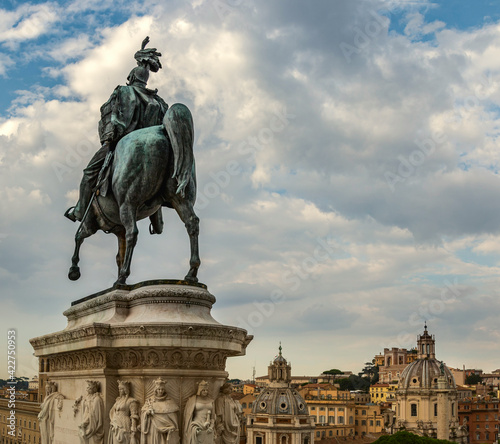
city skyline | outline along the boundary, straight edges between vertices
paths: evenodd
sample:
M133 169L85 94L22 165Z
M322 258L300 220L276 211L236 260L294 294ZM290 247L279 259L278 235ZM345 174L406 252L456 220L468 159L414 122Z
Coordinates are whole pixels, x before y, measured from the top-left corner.
M198 196L196 210L200 219L200 280L217 299L211 314L221 323L247 328L254 337L245 356L228 359L229 376L250 380L253 367L262 375L280 343L297 376L336 368L356 372L386 347L413 348L426 320L437 341L437 358L452 367L480 368L487 372L498 369L500 293L500 200L498 149L500 94L500 13L493 3L483 0L465 5L458 1L318 1L313 8L299 0L287 3L244 0L110 1L40 2L4 2L0 24L0 73L3 85L0 103L0 249L1 325L17 330L18 376L33 376L38 370L29 339L66 328L63 312L74 301L112 286L116 278L116 239L101 232L82 244L81 280L71 283L67 278L77 226L63 217L64 210L75 203L82 170L99 146L97 131L100 107L136 64L133 56L146 36L162 55L163 70L151 74L149 83L168 104L185 103L194 114ZM164 234L150 237L147 223L141 223L129 284L151 279L180 279L188 270L188 239L177 215L166 208ZM0 342L0 353L6 357L6 335ZM6 365L0 366L0 377L6 377Z

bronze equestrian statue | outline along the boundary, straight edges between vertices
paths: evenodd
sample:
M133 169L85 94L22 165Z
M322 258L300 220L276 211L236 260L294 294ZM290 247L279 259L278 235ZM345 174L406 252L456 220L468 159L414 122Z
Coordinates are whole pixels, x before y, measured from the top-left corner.
M131 260L138 234L136 221L149 217L151 221L150 233L162 233L163 225L161 210L163 205L175 209L184 223L189 234L191 250L190 269L185 279L197 283L197 273L200 263L198 248L199 220L193 209L196 196L196 180L193 150L194 130L191 113L185 105L175 104L170 107L157 95L157 91L146 88L150 71L157 72L161 66L156 48L145 48L150 38L146 38L135 55L138 66L129 73L127 86L117 86L110 98L101 108L101 119L99 123L99 134L102 145L85 169L80 186L80 197L76 206L67 210L65 216L72 220L82 222L75 236L76 245L68 277L75 281L81 276L78 265L80 247L84 239L101 230L115 234L118 238L118 253L116 259L118 267L118 279L115 284L124 284L130 273Z

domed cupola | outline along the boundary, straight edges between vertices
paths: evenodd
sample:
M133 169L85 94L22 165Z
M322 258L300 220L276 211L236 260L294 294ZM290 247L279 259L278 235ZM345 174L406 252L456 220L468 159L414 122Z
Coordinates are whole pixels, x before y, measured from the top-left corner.
M418 359L407 366L403 371L399 380L398 389L402 390L421 389L437 389L440 381L445 382L445 388L456 388L455 380L450 370L442 363L435 359Z
M270 383L268 387L261 392L256 400L253 404L252 413L264 413L274 415L308 415L308 410L305 401L297 391L289 386L291 379L291 366L283 356L281 344L280 343L278 356L271 362L268 368L268 372Z
M419 389L438 389L438 384L446 386L439 388L456 388L455 380L450 370L441 362L435 358L435 337L427 332L427 325L425 324L423 334L418 336L417 345L418 343L418 359L408 365L403 371L400 378L398 386L398 390Z
M278 354L268 367L268 373L270 382L268 387L262 389L252 406L252 411L247 417L247 444L312 444L314 440L314 434L315 428L314 417L310 415L305 400L295 389L290 386L291 380L291 366L283 356L280 343Z

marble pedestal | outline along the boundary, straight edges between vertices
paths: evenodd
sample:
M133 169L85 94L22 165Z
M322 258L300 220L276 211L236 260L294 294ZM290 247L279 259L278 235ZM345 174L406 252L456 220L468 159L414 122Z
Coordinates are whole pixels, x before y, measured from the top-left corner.
M167 394L179 407L179 430L183 428L183 413L188 398L196 393L198 383L203 380L209 383L209 396L214 400L228 375L225 366L227 357L244 355L251 338L244 329L220 324L210 315L215 299L202 284L193 284L182 281L150 281L132 286L122 286L76 301L64 314L68 320L68 326L62 331L35 338L30 341L40 362L40 394L45 395L44 387L48 380L56 383L59 399L51 408L53 415L54 444L79 444L78 431L82 421L82 406L86 396L87 380L98 381L100 395L103 401L103 442L108 443L110 409L118 396L118 380L130 381L131 395L141 406L154 394L154 381L160 377L166 381Z

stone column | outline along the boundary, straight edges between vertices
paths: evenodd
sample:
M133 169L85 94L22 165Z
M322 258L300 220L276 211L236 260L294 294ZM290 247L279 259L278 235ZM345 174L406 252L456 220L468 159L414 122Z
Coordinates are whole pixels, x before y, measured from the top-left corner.
M35 355L44 360L46 378L57 383L58 391L64 396L62 412L55 416L54 444L76 444L81 431L86 408L95 409L95 420L103 420L103 442L108 442L109 412L118 396L118 380L130 381L131 396L139 402L140 408L154 393L154 381L161 377L165 382L168 396L179 408L178 416L180 433L182 443L183 415L187 400L196 393L198 383L203 380L209 383L209 396L214 400L228 374L225 370L226 358L243 355L252 337L243 329L218 323L210 314L215 299L203 284L193 284L182 281L150 281L131 286L123 285L74 302L64 313L68 320L68 326L62 331L35 338L30 341L35 350ZM92 381L97 393L93 405L88 400L87 381Z
M437 401L438 399L437 406L437 439L445 440L449 440L449 435L450 409L448 400L449 396L449 389L446 387L448 386L445 375L438 378Z

